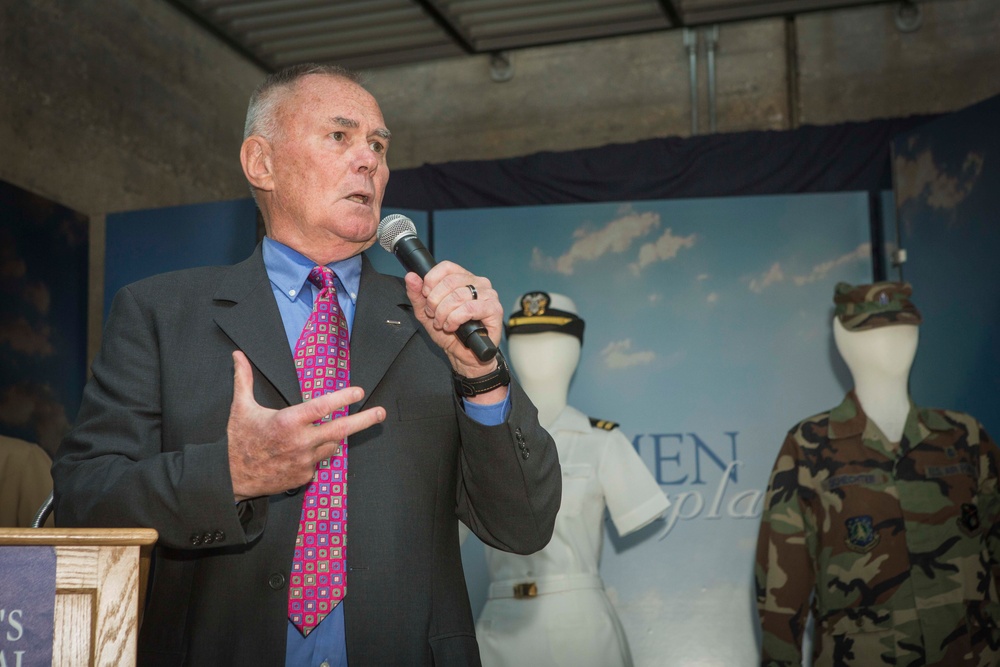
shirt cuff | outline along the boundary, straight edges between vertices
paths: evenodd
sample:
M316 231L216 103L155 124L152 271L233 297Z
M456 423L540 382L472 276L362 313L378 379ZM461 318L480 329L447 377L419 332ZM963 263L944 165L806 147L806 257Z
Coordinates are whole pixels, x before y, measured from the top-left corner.
M483 404L473 403L464 398L462 399L464 410L469 417L478 423L485 426L494 426L499 425L505 422L510 410L510 392L508 392L503 401L492 404Z

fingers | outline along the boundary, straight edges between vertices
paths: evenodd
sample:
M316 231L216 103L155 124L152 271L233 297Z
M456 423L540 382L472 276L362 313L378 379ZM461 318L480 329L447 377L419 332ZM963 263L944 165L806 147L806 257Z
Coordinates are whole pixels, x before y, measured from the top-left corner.
M433 268L424 279L421 288L422 304L414 302L414 306L422 305L424 316L431 319L435 329L452 333L463 323L470 320L479 320L485 323L493 318L502 319L502 307L499 302L498 295L487 278L473 275L461 267L450 262L442 262ZM411 287L408 281L408 292Z
M330 421L317 424L323 418L363 399L365 394L361 387L347 387L347 388L318 397L299 405L287 408L293 419L296 426L308 426L309 439L313 447L320 447L329 442L335 444L352 434L384 421L386 414L384 407L376 406L353 414L341 415Z
M288 408L296 423L301 425L313 423L363 399L364 393L363 388L351 386L346 388L317 397L295 406Z
M316 462L331 456L341 441L353 434L364 430L385 420L386 412L382 406L375 406L358 412L354 414L343 416L317 426L315 430L318 441L315 451Z

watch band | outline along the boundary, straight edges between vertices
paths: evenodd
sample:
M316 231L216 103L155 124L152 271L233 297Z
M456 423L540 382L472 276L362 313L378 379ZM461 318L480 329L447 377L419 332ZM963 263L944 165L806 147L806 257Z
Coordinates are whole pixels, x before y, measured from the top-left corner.
M507 386L510 382L510 375L508 366L502 353L498 351L495 358L498 362L498 367L490 373L476 378L468 378L453 372L453 380L456 393L462 397L470 397L485 393L502 386Z

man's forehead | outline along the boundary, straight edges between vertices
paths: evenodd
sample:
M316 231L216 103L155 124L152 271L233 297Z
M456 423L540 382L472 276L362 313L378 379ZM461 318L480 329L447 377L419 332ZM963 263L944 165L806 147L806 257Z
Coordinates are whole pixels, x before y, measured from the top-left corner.
M373 128L372 132L387 139L391 135L385 127L380 108L372 95L361 86L341 77L311 74L297 81L279 102L281 116L292 122L314 125L318 122L329 128L349 128L356 129L366 125Z
M345 104L369 106L380 112L379 106L373 95L360 85L348 79L339 76L319 74L308 74L296 81L290 91L290 97L313 98L319 96L330 97L336 100L343 100Z

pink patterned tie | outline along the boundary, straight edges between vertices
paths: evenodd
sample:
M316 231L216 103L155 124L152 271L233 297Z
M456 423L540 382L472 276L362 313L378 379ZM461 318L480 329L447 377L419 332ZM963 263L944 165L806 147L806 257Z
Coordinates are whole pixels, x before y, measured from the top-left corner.
M288 611L290 620L306 637L346 595L346 520L348 448L346 438L333 456L318 463L312 480L305 493L290 578ZM310 272L309 281L321 289L295 348L295 364L304 402L348 386L350 365L348 328L337 301L333 272L326 267L317 266ZM345 407L315 423L320 423L348 414Z

